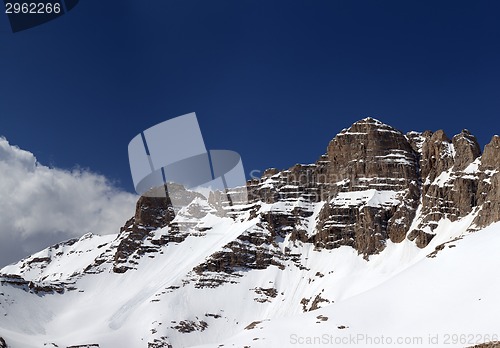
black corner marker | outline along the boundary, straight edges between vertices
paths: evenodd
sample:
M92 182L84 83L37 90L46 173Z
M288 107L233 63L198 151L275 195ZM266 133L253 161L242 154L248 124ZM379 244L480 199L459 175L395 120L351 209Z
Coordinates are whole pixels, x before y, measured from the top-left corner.
M65 12L71 10L78 4L79 0L4 0L4 11L8 17L10 22L11 28L14 33L35 27L62 16Z

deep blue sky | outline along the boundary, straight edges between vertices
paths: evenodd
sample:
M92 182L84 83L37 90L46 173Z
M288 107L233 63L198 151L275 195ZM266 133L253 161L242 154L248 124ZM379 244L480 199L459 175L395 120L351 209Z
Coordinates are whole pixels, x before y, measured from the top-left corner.
M81 0L77 8L58 19L27 31L11 34L6 16L0 13L0 133L12 143L33 152L43 164L66 168L78 165L106 175L128 190L133 190L128 164L127 144L137 133L161 121L193 111L197 113L208 149L233 149L241 154L247 172L272 166L286 168L296 163L311 163L325 151L328 141L341 129L366 116L373 116L402 130L444 129L450 136L465 128L471 129L483 146L500 128L500 1L346 1L166 0L133 1L127 0Z

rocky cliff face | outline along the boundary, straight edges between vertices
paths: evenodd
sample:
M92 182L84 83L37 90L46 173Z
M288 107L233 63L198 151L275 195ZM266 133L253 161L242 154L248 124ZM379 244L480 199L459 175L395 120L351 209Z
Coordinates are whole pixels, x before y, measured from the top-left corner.
M328 145L326 152L316 163L308 165L296 165L287 170L267 169L261 178L247 182L251 206L236 214L241 216L250 211L249 219L257 219L257 223L210 260L196 268L196 273L226 271L242 267L262 268L272 264L279 266L287 256L274 245L277 238L287 238L293 241L312 244L317 248L333 249L342 246L351 246L366 258L383 250L389 241L399 243L407 238L422 249L433 239L436 226L444 219L454 221L473 214L470 230L483 227L500 220L499 170L500 166L500 137L494 137L482 156L478 141L467 129L450 139L443 130L405 133L372 118L365 118L340 132ZM153 244L160 245L172 241L182 241L184 237L175 233L174 213L167 199L140 198L135 217L128 222L122 230L123 238L114 257L116 273L126 271L125 263L132 253L142 248L142 253L152 249L144 248L142 241L155 229L169 225L172 232Z
M388 240L397 243L407 238L424 248L434 236L433 231L441 219L455 221L472 213L476 216L470 228L484 227L499 220L497 171L500 165L498 158L500 138L495 136L482 157L476 138L466 130L455 136L450 140L443 131L410 132L406 135L391 127L371 118L367 118L340 132L328 145L327 152L315 164L306 166L298 165L284 171L268 170L260 180L255 180L248 185L255 201L271 202L292 199L313 203L324 202L316 219L314 231L308 236L296 224L297 210L290 214L281 215L281 226L288 224L294 236L300 236L301 241L314 243L318 248L333 248L343 245L352 246L365 257L383 250Z
M419 191L419 174L418 157L407 139L401 132L374 119L368 118L354 124L350 128L339 133L328 145L326 167L328 182L329 199L322 215L321 227L314 239L316 243L328 247L350 242L344 238L348 235L353 247L366 256L378 252L384 248L387 238L397 243L404 239L407 224L413 220L418 203ZM350 196L352 192L356 197L354 201ZM343 199L349 195L349 200Z
M422 249L435 237L434 229L444 220L456 221L470 216L469 230L475 230L500 220L500 137L495 136L486 147L483 156L476 138L467 129L450 139L442 130L404 133L373 118L365 118L340 132L328 145L325 153L314 164L296 165L286 170L267 169L260 179L248 181L249 206L232 208L231 215L234 220L253 221L247 230L193 270L199 285L210 284L215 278L211 274L220 272L230 275L237 269L244 267L259 269L271 266L283 267L286 260L295 260L294 254L278 247L277 240L288 240L293 243L309 243L319 250L350 246L366 258L383 250L389 241L399 243L407 239ZM170 243L179 243L194 232L201 235L209 229L199 222L209 213L224 217L228 212L202 196L179 187L171 194L185 198L186 207L176 213L169 198L141 197L137 204L135 216L126 222L112 248L100 255L86 271L90 273L99 272L99 265L112 262L114 272L123 273L133 268L144 254L152 257ZM158 230L168 226L168 233L159 234Z

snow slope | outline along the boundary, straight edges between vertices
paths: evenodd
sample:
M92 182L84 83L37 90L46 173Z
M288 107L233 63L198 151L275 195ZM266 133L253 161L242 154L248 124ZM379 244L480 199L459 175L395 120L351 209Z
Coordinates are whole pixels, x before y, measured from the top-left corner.
M497 317L500 300L498 293L500 286L500 275L495 270L499 269L498 246L500 242L500 224L498 223L481 231L449 244L434 258L422 258L401 272L392 272L378 285L373 287L365 283L358 284L345 297L338 297L335 303L312 312L263 322L257 325L255 329L245 331L222 342L223 346L280 347L290 347L299 346L316 347L340 345L345 346L384 346L399 345L421 347L465 347L488 341L496 341L500 336L500 328ZM405 246L391 245L383 254L391 259L390 264L396 269L406 261ZM218 344L197 346L201 347L218 347ZM378 274L377 279L384 279L383 274Z
M283 269L272 267L260 270L243 270L229 282L214 288L198 288L192 268L254 224L253 219L234 224L230 218L218 218L209 214L203 220L212 227L205 235L188 237L183 243L169 244L162 253L141 259L136 270L121 274L113 273L106 264L100 274L83 274L82 269L96 257L97 251L112 247L115 236L86 235L78 241L40 252L28 259L38 261L51 254L53 260L45 267L39 267L43 262L32 262L33 267L23 271L23 262L3 268L1 274L23 274L26 280L64 281L76 289L63 293L34 294L5 283L0 288L0 336L5 338L10 347L43 347L45 343L61 346L96 343L103 347L145 347L156 342L167 342L174 347L244 347L279 347L341 345L352 346L372 346L370 339L422 338L415 346L470 346L500 332L495 313L500 306L500 277L498 273L500 261L496 254L500 239L500 223L471 234L464 232L473 217L453 222L443 220L435 232L437 236L427 248L419 249L407 240L399 244L389 243L384 251L365 260L349 247L318 251L309 244L294 244L284 240L279 247L300 249L301 268L289 261ZM466 344L446 344L447 334L468 334ZM428 257L439 244L451 241L433 257ZM429 336L439 335L439 344L428 344ZM315 301L317 309L309 311Z

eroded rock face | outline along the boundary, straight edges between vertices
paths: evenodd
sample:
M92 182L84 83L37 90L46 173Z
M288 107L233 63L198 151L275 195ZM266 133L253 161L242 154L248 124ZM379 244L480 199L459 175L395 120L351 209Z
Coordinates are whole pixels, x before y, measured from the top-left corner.
M454 170L459 172L464 170L477 158L481 155L481 150L476 138L467 130L463 130L460 134L453 136L452 142L456 154L454 158Z
M289 200L301 200L308 204L319 203L323 205L315 223L316 227L312 233L306 233L304 229L300 229L300 221L312 214L303 205L288 213L273 213L271 220L279 220L274 226L286 227L294 239L312 243L319 248L334 248L344 245L353 247L366 256L379 252L384 249L387 238L398 243L405 238L409 224L414 218L420 195L420 188L418 156L407 137L399 131L372 118L365 118L339 133L328 145L327 151L314 165L297 165L285 171L266 171L261 180L255 180L249 183L250 196L254 202L274 203Z
M189 191L180 185L170 184L168 188L162 187L154 189L165 192L165 197L157 197L141 196L137 202L135 215L121 228L120 233L116 241L117 245L116 250L113 255L114 272L123 273L132 268L137 264L136 260L145 254L154 254L161 251L161 248L171 242L181 243L187 237L189 228L194 227L201 218L210 212L217 214L217 207L213 207L201 194ZM159 235L156 231L168 226L168 233ZM106 254L101 258L96 260L98 264L106 261ZM176 215L183 216L182 223L174 220Z
M492 139L490 143L485 146L484 154L481 158L481 162L479 166L478 187L476 195L477 203L480 208L478 215L474 221L478 228L486 227L487 226L494 222L500 221L500 137L495 135Z
M340 132L329 144L327 150L329 183L334 183L344 180L349 180L348 185L349 189L365 188L365 179L370 179L378 184L382 184L381 188L396 189L403 189L407 188L406 180L415 180L419 177L415 153L406 137L399 131L370 117L355 123L349 128Z
M420 179L422 183L421 194L421 212L416 228L409 232L408 239L414 240L417 246L425 247L434 236L433 232L443 218L455 221L472 213L478 207L479 172L477 163L481 154L477 140L469 131L465 130L451 139L441 130L434 133L427 131L421 134L421 145L415 147L416 151L420 150Z
M495 170L500 168L500 159L498 156L500 152L500 136L494 135L490 143L485 146L484 152L481 158L481 170Z
M434 238L436 226L444 219L454 221L470 214L477 214L471 229L485 226L500 219L500 137L495 136L482 154L476 139L467 129L450 139L443 130L404 133L373 118L365 118L340 132L328 145L326 152L314 164L294 166L282 171L272 168L265 171L261 178L249 181L247 185L250 206L243 211L233 211L230 216L236 220L248 212L248 219L257 219L255 225L193 270L198 275L221 272L230 275L243 267L256 268L279 267L291 257L277 247L277 241L288 240L294 243L310 243L319 249L329 249L345 246L353 247L366 258L383 250L389 240L397 244L407 238L422 249ZM181 242L188 236L181 234L173 221L176 213L167 198L158 200L143 197L138 202L136 214L122 229L122 238L115 256L116 272L128 270L122 264L136 253L154 252L143 245L154 230L167 226L170 231L152 244L162 246L171 241ZM196 213L203 217L211 209L214 214L224 213L222 206L216 206L210 199L202 208L192 207L192 221L196 221Z
M132 267L126 263L136 263L130 258L135 254L139 256L155 249L150 247L145 247L143 241L155 230L167 226L173 220L175 213L169 198L155 197L149 197L141 196L136 205L136 211L134 217L128 221L120 231L119 241L114 256L114 271L117 273L123 273Z
M400 131L371 118L365 118L339 133L329 144L327 150L327 170L330 202L325 208L319 223L319 232L314 239L317 244L327 246L351 245L366 256L379 252L384 249L386 240L390 239L396 243L403 240L407 231L406 224L413 220L418 203L419 193L419 176L418 157L408 139ZM357 198L344 203L341 199L350 195Z
M454 152L451 140L447 136L443 130L439 130L434 133L428 131L423 133L424 141L422 147L420 159L421 177L423 179L428 179L431 183L441 173L452 167L454 163Z

